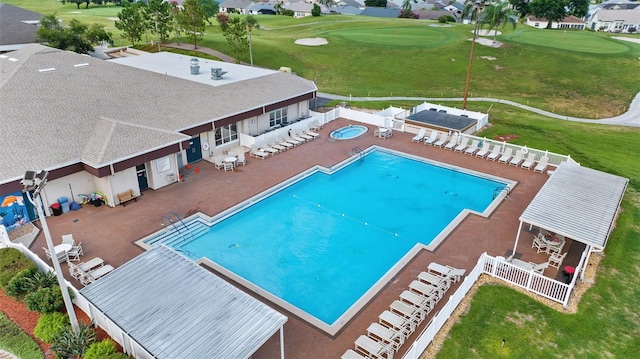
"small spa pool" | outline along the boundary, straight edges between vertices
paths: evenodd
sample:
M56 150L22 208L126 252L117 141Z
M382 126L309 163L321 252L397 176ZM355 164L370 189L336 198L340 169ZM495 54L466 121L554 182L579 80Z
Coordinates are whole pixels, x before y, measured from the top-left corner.
M368 128L364 126L360 125L350 125L338 129L331 132L330 137L334 139L341 140L353 139L367 132Z

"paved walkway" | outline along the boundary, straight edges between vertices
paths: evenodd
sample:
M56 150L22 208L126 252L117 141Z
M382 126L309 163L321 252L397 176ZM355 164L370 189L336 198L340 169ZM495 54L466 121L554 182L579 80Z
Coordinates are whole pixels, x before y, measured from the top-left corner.
M573 117L557 114L512 101L503 99L483 97L476 97L468 98L468 101L481 102L490 102L510 105L516 107L532 112L556 119L578 122L640 127L640 93L638 93L631 103L627 112L616 117L601 119L590 119ZM421 97L355 97L338 95L318 92L318 96L333 100L352 101L390 101L407 100L430 101L463 101L463 98L443 98ZM213 55L226 62L236 62L233 58L221 52L205 47L199 47L195 50L193 44L179 43L168 43L163 46L190 50L194 50Z

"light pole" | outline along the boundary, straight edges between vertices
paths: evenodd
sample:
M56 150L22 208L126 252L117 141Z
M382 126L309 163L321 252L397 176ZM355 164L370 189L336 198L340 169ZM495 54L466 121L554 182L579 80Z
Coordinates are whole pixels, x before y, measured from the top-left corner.
M467 100L470 82L471 76L472 66L474 54L474 50L478 32L479 26L479 14L484 8L485 4L485 0L476 0L473 8L472 14L475 13L475 22L469 60L468 65L466 81L464 93L462 109L466 111Z
M48 249L51 254L54 269L63 298L66 309L74 332L79 332L79 325L75 314L74 307L69 294L65 279L62 273L60 265L56 254L51 236L43 209L42 197L40 195L42 190L46 184L48 172L44 170L39 172L31 171L27 171L21 183L23 187L23 191L31 203L36 209L40 220L47 244ZM33 190L33 194L29 193Z

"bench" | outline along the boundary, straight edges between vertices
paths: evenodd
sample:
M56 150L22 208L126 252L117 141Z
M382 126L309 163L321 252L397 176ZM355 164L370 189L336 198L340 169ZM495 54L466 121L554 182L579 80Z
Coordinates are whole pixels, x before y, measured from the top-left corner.
M126 202L133 200L137 203L137 197L134 193L132 189L130 189L122 193L117 194L117 197L120 204L124 207Z

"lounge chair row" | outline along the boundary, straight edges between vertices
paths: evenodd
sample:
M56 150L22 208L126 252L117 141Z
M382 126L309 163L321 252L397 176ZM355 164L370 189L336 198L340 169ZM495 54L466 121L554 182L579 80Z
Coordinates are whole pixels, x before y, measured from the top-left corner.
M262 159L268 158L269 156L277 154L320 137L320 135L310 129L306 129L295 133L290 131L287 137L278 137L272 142L263 146L253 145L250 154L250 156Z
M464 274L465 270L442 265L435 263L430 263L426 271L420 273L417 278L409 285L409 289L402 292L399 299L393 301L388 310L380 314L378 322L372 323L367 329L367 335L362 335L355 340L354 349L349 349L342 355L341 359L381 358L391 359L408 338L426 318L453 283L460 280Z
M114 270L114 267L110 265L105 263L101 258L97 257L86 262L75 264L69 263L69 269L70 273L73 277L81 282L85 286L92 283L97 280Z
M460 136L456 133L450 135L446 132L432 131L429 136L425 136L426 131L423 127L417 135L412 138L412 142L422 142L425 144L450 150L468 155L487 159L507 164L511 166L524 168L528 170L532 169L536 172L540 173L544 173L548 166L548 156L543 156L538 160L536 154L530 153L524 149L519 150L514 153L513 148L507 148L502 152L502 144L494 144L491 148L490 141L481 141L477 139L464 139L460 142Z

